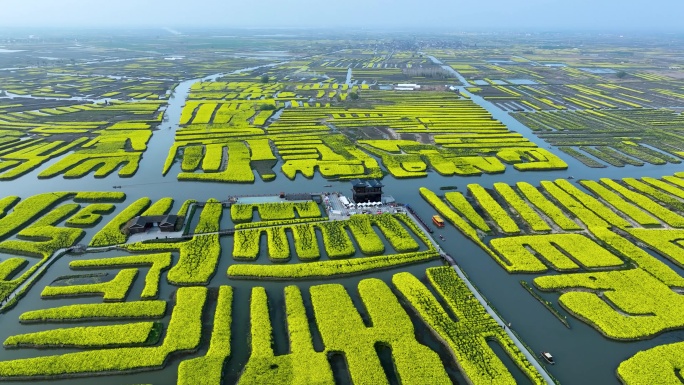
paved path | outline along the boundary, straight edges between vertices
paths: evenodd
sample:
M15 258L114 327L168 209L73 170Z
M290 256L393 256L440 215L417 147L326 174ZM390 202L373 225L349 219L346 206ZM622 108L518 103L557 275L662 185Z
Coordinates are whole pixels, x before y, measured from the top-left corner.
M480 302L487 312L500 326L508 325L491 307L483 296L479 292L455 262L452 257L444 252L439 244L434 239L428 232L424 233L437 249L442 257L449 263L459 276L465 283L476 299ZM540 363L535 355L527 349L517 336L508 326L506 326L505 331L515 344L525 356L528 360L537 370L548 384L553 385L555 383L544 367ZM405 213L420 226L419 222L416 219L410 212Z
M537 370L548 384L554 384L553 380L546 371L546 369L541 365L536 356L528 350L518 338L516 334L512 332L511 328L507 327L506 326L505 331L529 361ZM466 284L475 297L484 307L489 314L502 326L507 325L503 319L491 308L487 302L468 279L458 265L454 264L452 267Z

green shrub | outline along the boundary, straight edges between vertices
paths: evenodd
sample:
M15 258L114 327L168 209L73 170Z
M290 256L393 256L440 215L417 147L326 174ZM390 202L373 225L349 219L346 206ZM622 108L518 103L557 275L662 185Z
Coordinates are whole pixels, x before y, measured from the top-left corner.
M263 287L253 287L250 308L251 355L240 378L239 383L243 385L272 384L329 384L334 383L332 371L328 362L325 352L318 352L314 350L306 312L299 289L294 286L287 286L285 290L285 302L290 350L288 354L276 356L273 350L272 330L267 295Z
M600 197L615 208L631 218L642 226L659 226L660 222L637 207L627 202L621 197L595 181L583 180L585 181L580 181L580 184L591 191L595 194Z
M474 226L482 231L489 233L491 229L487 224L482 216L480 216L474 208L460 192L449 192L445 194L445 199L462 215Z
M530 252L528 248L532 249L537 252L539 257L543 258L557 270L575 270L580 268L574 261L581 263L585 268L593 268L621 266L624 262L591 239L581 234L546 234L492 239L490 246L497 251L510 263L510 267L505 269L509 272L543 272L547 270L546 265L539 261L538 257Z
M19 202L10 213L0 219L0 239L3 239L12 234L18 231L21 227L26 225L43 213L51 207L70 196L73 193L61 192L47 193L35 195Z
M53 308L43 309L26 312L20 315L19 320L23 323L48 322L67 322L97 320L108 319L106 320L121 319L154 318L161 318L165 315L167 303L164 301L135 301L131 302L100 303L92 304L82 304L70 305Z
M142 345L147 341L155 326L155 322L139 322L129 324L64 328L11 336L4 341L3 345L7 348L27 346L44 348L48 347L71 348L75 347L82 348L114 347Z
M174 199L169 197L160 199L156 202L140 215L145 216L156 216L165 215L169 213L174 203Z
M541 218L537 212L533 209L506 183L494 183L494 187L497 192L506 202L511 207L525 220L534 231L542 231L544 232L551 231L551 227Z
M477 184L468 184L468 190L475 198L480 206L502 230L505 234L519 234L520 230L516 223L500 205L493 198L483 187Z
M518 182L516 185L521 192L529 201L532 204L557 224L562 230L569 231L580 230L582 229L576 222L571 219L557 206L546 198L537 188L526 182Z
M534 279L534 283L539 289L547 291L562 291L558 302L572 314L595 328L608 338L623 340L635 340L649 338L665 331L684 328L684 320L681 316L681 312L684 307L684 298L655 277L638 268L627 270L592 272L538 277Z

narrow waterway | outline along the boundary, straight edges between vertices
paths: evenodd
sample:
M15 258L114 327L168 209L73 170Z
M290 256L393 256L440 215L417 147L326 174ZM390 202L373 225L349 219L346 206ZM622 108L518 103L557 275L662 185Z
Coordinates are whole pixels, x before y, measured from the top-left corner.
M283 64L284 62L280 61L278 62L245 68L226 73L218 73L199 78L192 79L181 82L174 88L167 104L163 122L153 134L148 144L148 149L146 150L140 163L140 168L147 170L151 173L157 172L160 178L169 149L173 146L175 139L175 133L178 128L183 109L193 84L200 82L208 82L215 81L224 76L237 74L261 68L271 67ZM151 183L148 179L147 183Z
M450 254L486 299L534 352L547 350L553 353L559 363L547 369L564 384L619 384L614 372L618 364L638 351L665 343L684 340L684 331L667 332L649 340L626 343L607 339L590 326L569 316L572 329L567 329L519 284L520 280L532 280L534 275L508 274L476 245L451 226L447 226L437 232L445 236L445 241L439 241L440 247ZM175 197L175 211L185 199L206 200L210 198L225 199L228 195L272 194L280 192L301 193L316 191L337 191L349 195L349 182L329 181L317 174L309 180L298 176L293 182L277 171L276 180L245 185L176 181L176 174L180 167L177 163L165 178L160 173L174 138L182 110L192 85L198 81L219 79L224 73L181 82L170 96L166 119L151 138L137 174L129 179L122 179L115 175L100 179L89 176L79 179L65 179L61 177L38 181L36 175L50 164L44 165L16 181L7 183L7 195L14 194L24 198L38 193L58 191L111 191L113 185L121 185L128 198L119 208L145 196L155 200L168 196ZM577 179L617 178L667 175L683 169L680 165L590 169L572 158L558 153L570 166L569 170L541 172L518 172L509 166L504 174L469 177L444 177L431 170L426 178L401 180L388 176L383 179L385 192L392 195L400 202L409 204L422 218L428 218L436 213L418 194L418 187L424 186L438 192L440 187L450 185L464 192L468 183L478 183L490 188L494 182L513 183L523 181L537 185L539 181L573 176ZM266 286L273 307L282 308L284 287L294 282L233 280L225 272L232 263L232 238L223 236L221 240L222 253L216 273L209 286L231 285L235 288L235 308L233 353L226 366L226 384L233 384L249 355L249 294L253 286ZM19 325L18 316L26 311L77 303L99 303L102 298L92 297L72 299L44 300L39 296L42 288L61 276L75 273L67 266L71 260L126 255L119 250L76 257L68 254L57 258L38 283L16 307L0 317L0 341L11 335L56 328L51 324ZM343 284L352 296L356 293L359 280L373 276L389 283L393 274L406 270L423 279L426 267L442 265L437 261L401 267L367 275L295 282L306 294L311 286L327 283ZM147 383L164 384L175 383L178 363L189 356L178 355L172 357L166 370L98 378L100 385L116 385L124 383ZM473 101L488 110L494 117L544 148L549 146L507 113L481 98L471 94ZM58 354L72 351L57 349L49 350L19 349L15 350L0 350L0 360ZM92 377L57 381L39 381L43 384L92 384ZM172 300L176 287L163 283L159 299ZM101 223L88 231L83 244L116 214L107 214ZM139 298L144 281L138 278L128 298L134 300ZM285 327L279 318L275 340L281 350ZM429 345L434 343L424 328L416 332ZM212 319L208 311L205 315L206 336L210 335ZM544 293L543 298L557 302L557 293ZM225 210L222 222L228 222L229 212ZM147 274L144 267L139 276ZM261 257L258 263L268 263Z
M438 59L433 56L428 55L428 59L429 57L433 63L436 64L440 65L443 69L452 74L460 81L463 86L467 87L471 87L471 84L457 71L450 66L446 65Z

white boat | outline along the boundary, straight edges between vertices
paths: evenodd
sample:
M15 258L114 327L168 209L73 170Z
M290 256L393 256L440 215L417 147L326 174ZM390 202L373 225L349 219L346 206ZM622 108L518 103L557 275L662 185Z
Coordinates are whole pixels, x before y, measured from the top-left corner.
M554 365L555 363L553 356L548 352L541 352L541 355L549 364Z

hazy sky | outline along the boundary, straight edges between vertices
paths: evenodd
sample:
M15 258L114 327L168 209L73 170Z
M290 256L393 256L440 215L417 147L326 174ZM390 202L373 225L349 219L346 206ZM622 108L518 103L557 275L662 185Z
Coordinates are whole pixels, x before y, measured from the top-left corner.
M138 26L143 27L169 27L182 31L183 27L197 26L222 27L335 27L364 28L385 27L413 29L418 28L448 28L453 30L522 29L640 30L683 31L684 0L100 0L4 0L0 13L0 27L80 27Z

